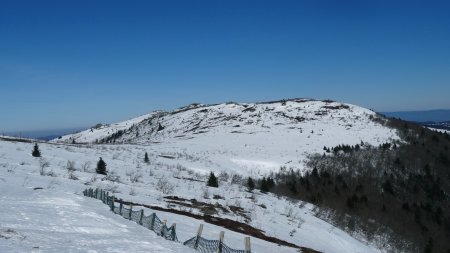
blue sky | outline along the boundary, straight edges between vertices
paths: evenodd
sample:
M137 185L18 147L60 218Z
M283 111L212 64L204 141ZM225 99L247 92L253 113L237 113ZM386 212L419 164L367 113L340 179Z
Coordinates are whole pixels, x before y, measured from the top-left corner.
M35 130L85 126L122 120L158 109L168 110L194 102L213 103L230 101L247 102L297 97L327 98L359 105L381 111L450 109L450 1L187 1L13 1L1 0L0 6L0 131Z

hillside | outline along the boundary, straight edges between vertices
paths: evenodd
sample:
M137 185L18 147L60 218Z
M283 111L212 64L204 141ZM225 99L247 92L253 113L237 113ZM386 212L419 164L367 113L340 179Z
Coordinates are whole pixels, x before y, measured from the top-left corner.
M40 218L43 213L57 214L55 221L43 220L39 229L44 230L50 226L55 231L65 231L69 225L82 218L80 226L91 222L94 227L99 219L113 221L109 211L99 200L97 206L93 201L81 199L81 192L88 187L97 187L109 191L118 198L163 209L175 210L181 214L164 211L156 211L160 219L167 219L169 223L177 222L177 234L180 241L184 241L192 237L201 223L205 223L204 236L209 239L217 239L220 231L225 231L225 243L233 248L242 249L244 234L206 221L204 217L212 219L228 219L243 224L236 227L249 225L264 235L280 239L299 246L326 253L337 252L349 253L360 252L386 252L386 247L378 249L376 245L369 244L356 234L352 236L340 229L315 216L317 207L302 201L295 201L272 194L265 194L257 190L250 192L245 187L246 179L236 173L223 171L219 174L219 188L205 186L208 174L196 169L209 161L209 157L195 158L181 155L173 158L161 155L160 146L120 145L95 145L39 143L42 157L32 157L31 152L34 144L28 140L10 138L0 139L0 186L8 196L1 199L8 209L8 218L2 218L2 230L7 237L12 233L26 236L27 240L0 238L0 252L16 252L28 247L44 245L48 248L60 249L60 242L66 240L74 241L84 239L90 228L73 234L76 238L68 239L65 233L56 233L39 237L38 232L30 231L31 221L27 221L27 217ZM118 221L111 225L121 230L112 237L106 230L109 225L101 225L96 232L96 239L106 242L122 235L125 241L134 231L144 231L127 223L130 228L124 228L124 223ZM298 252L297 248L287 247L251 236L252 252ZM108 176L95 174L95 166L100 156L107 162ZM99 248L92 241L88 241L80 251ZM167 247L176 252L180 247L165 242L163 247ZM152 233L147 232L148 243L162 243L153 241ZM149 252L144 244L141 248L135 248L137 252ZM144 162L144 152L149 154L150 160L148 164ZM196 218L184 215L181 213L197 214ZM31 190L37 187L43 188L43 192ZM66 210L75 207L76 213ZM141 240L141 237L127 241ZM48 240L52 236L56 240Z
M98 187L112 193L126 201L151 207L162 217L177 223L178 236L180 240L188 240L195 232L199 223L206 222L207 237L214 239L220 230L226 230L226 243L235 248L242 248L243 233L252 233L252 252L294 252L298 250L285 245L295 245L309 252L308 248L321 252L389 252L391 248L381 237L368 243L363 234L353 232L350 234L318 217L321 209L309 203L262 192L258 188L251 192L247 188L247 176L254 177L259 188L259 179L283 168L299 171L309 170L307 163L310 155L324 152L323 148L342 144L355 145L378 145L400 139L396 130L387 126L387 122L372 111L357 106L335 102L304 99L244 104L232 103L213 105L194 104L171 112L155 112L122 122L109 125L102 125L71 135L64 136L47 143L40 143L42 158L31 157L32 144L27 140L3 138L0 142L0 164L3 169L0 175L5 182L23 180L23 184L10 189L21 192L23 187L38 186L54 191L80 194L85 187ZM95 174L95 166L100 156L107 162L107 176ZM211 171L215 172L219 179L219 188L207 187L206 182ZM144 162L144 153L149 155L149 163ZM263 238L270 238L281 241L274 243ZM236 221L238 225L225 225Z
M192 253L197 252L178 244L174 244L123 218L110 212L106 206L100 204L96 201L75 194L75 184L65 183L64 190L54 185L61 183L58 178L36 177L31 174L24 177L18 170L14 173L0 173L0 189L2 196L0 203L3 208L0 229L0 252L6 253L13 252L117 252L151 252Z
M163 154L170 156L191 156L195 159L207 157L208 163L196 166L197 169L219 171L224 170L250 174L264 175L270 171L275 171L284 166L303 168L306 155L323 151L323 146L336 146L342 144L353 145L363 143L376 145L398 139L396 131L375 121L376 113L367 109L352 105L329 101L322 101L306 99L293 99L293 100L258 103L230 103L214 105L193 104L171 112L156 112L116 124L99 126L75 134L63 136L53 142L64 143L122 143L155 146Z

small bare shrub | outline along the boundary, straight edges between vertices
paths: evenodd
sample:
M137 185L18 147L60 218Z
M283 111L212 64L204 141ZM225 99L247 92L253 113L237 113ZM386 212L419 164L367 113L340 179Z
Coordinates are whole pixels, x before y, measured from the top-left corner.
M57 185L61 184L55 179L53 179L48 183L47 188L48 189L54 189Z
M218 177L219 181L225 182L229 182L228 181L230 177L228 173L224 171L221 171Z
M90 180L87 181L83 184L88 185L92 185L97 179L96 173L95 175L94 173Z
M187 169L187 168L180 164L177 164L176 167L177 170L180 171L186 171Z
M27 186L30 181L29 175L27 175L24 179L22 186L23 188L24 186L25 188L26 184Z
M111 170L105 177L105 181L106 180L113 182L118 182L119 184L120 180L120 176L119 176L115 173L116 172Z
M88 161L86 162L81 165L81 167L83 172L88 172L90 168L90 164L92 164Z
M126 172L126 174L129 178L130 182L133 183L140 182L143 176L142 172L140 171L134 170L136 171Z
M43 158L42 158L39 160L40 174L41 175L43 176L46 175L45 169L50 166L50 163L48 161Z
M204 187L203 190L203 198L205 199L209 199L210 195L208 189L208 187Z
M134 196L136 195L136 191L135 191L134 187L131 187L129 193L129 195Z
M57 177L57 174L52 170L49 171L44 174L44 175L52 177Z
M109 183L105 186L104 190L114 193L120 193L119 189L118 191L119 186L119 184L118 186L115 182L111 182Z
M14 173L17 167L18 166L13 165L9 167L8 166L7 172L12 173Z
M286 205L285 208L284 212L286 213L284 215L287 217L292 217L293 213L293 209L290 205Z
M72 180L79 180L79 178L75 175L73 171L70 171L68 174L68 178Z
M242 185L244 181L243 182L243 177L241 175L235 174L234 174L231 179L231 184L233 184Z
M66 165L66 169L67 169L69 173L72 172L76 171L75 165L75 161L72 161L68 160Z
M173 185L164 177L163 177L159 179L156 186L156 189L160 191L164 194L169 194L173 193L174 189L174 185Z

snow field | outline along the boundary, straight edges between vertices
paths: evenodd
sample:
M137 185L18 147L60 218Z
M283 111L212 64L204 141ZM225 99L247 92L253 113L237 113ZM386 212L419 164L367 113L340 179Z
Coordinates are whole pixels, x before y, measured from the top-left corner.
M39 176L40 159L31 157L32 143L16 143L0 141L0 177L7 182L15 178L14 188L1 181L2 186L21 193L23 188L40 186L59 195L62 204L67 197L69 202L74 201L81 206L88 202L76 198L72 200L73 193L79 193L87 187L100 187L113 193L118 197L138 203L168 207L168 203L164 201L164 196L176 196L224 206L232 205L242 207L250 218L249 224L264 231L268 235L323 252L382 252L374 247L351 237L346 233L315 217L312 205L301 202L294 202L268 194L246 192L244 187L230 183L231 173L226 181L219 181L220 188L206 187L204 182L186 180L178 178L189 178L202 181L206 180L206 174L209 170L196 170L204 164L213 163L206 157L198 157L194 159L187 154L178 153L174 160L159 156L170 149L161 150L160 146L116 145L100 145L84 146L39 144L44 159L51 165L44 170L53 172L53 176ZM183 216L167 213L157 212L159 218L168 220L168 224L177 223L177 233L180 240L186 240L194 236L201 221ZM225 230L225 243L233 248L243 249L243 241L245 236L210 224L205 224L203 236L208 239L216 239L220 230ZM295 250L270 243L251 237L253 252L295 252ZM120 182L111 182L93 173L98 157L103 157L107 164L107 169L116 173L120 178ZM67 161L75 161L75 176L80 180L69 180L66 168ZM245 222L245 218L232 212L218 212L219 217ZM163 179L174 189L164 194L157 185ZM201 210L178 206L175 209L201 214ZM149 153L151 164L142 163L144 151ZM136 183L129 180L134 172L142 175ZM99 201L95 201L101 210L110 211ZM213 195L220 195L225 199L212 199ZM82 166L88 162L90 163L84 172ZM114 215L100 211L99 215ZM96 251L95 244L86 244L91 247ZM102 240L108 240L108 236L104 236ZM55 229L60 225L54 225Z

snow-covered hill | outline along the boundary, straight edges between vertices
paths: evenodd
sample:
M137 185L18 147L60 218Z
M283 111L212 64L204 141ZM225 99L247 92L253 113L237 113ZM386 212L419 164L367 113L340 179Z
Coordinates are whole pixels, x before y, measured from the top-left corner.
M376 237L374 242L368 243L357 233L351 235L316 217L318 208L311 204L256 191L248 192L245 187L246 176L260 177L283 166L295 169L303 169L305 160L310 153L323 152L323 146L332 147L341 144L357 145L362 142L376 145L399 138L394 130L383 125L374 112L357 106L328 101L297 99L294 100L249 104L230 103L214 105L191 105L172 112L156 112L116 124L99 126L76 134L64 136L49 143L39 143L43 158L31 157L32 143L22 139L0 139L0 189L8 195L0 200L8 207L9 216L0 217L0 252L14 252L37 245L58 251L62 242L69 240L68 245L75 245L77 240L85 240L87 250L97 250L100 246L86 236L94 230L96 239L106 242L115 238L126 237L142 229L133 224L117 222L100 202L98 207L90 200L84 200L79 194L87 187L98 187L113 193L124 200L192 214L198 218L171 213L156 211L159 217L176 223L179 240L186 240L194 235L199 224L206 222L198 219L205 214L246 224L261 231L265 235L322 252L362 253L389 252L389 246L384 243L382 234ZM220 230L226 230L225 243L234 248L243 248L244 235L212 224L205 225L204 237L216 239ZM252 252L298 252L298 249L282 246L252 236ZM73 231L74 238L68 239L65 233L51 233L40 236L28 228L38 225L40 230ZM107 162L108 177L95 174L95 166L100 156ZM179 246L161 241L148 236L149 243L161 245L161 249L168 248L167 252L180 250ZM219 176L219 188L206 187L206 182L210 170ZM27 217L38 219L47 211L59 219L39 223L28 221ZM97 231L88 225L90 218L95 225L102 219L111 225L100 225ZM112 235L106 231L112 225L123 231ZM31 191L35 186L44 188L42 193ZM145 244L133 252L147 252ZM144 164L144 153L149 155L150 161ZM71 213L71 207L79 211ZM71 223L76 231L70 230ZM142 240L138 237L129 241ZM23 236L30 238L22 241Z
M207 212L216 217L225 218L244 223L261 230L264 234L325 253L362 253L389 252L388 245L383 245L383 251L359 238L357 234L350 235L315 216L316 206L300 201L295 201L269 194L263 194L256 190L252 193L246 191L243 180L231 172L221 171L219 178L219 188L206 187L207 174L196 168L196 164L204 164L208 157L197 160L187 156L180 156L173 158L162 157L158 146L120 145L82 145L39 143L42 158L31 157L33 143L21 142L25 140L4 141L0 139L0 189L4 194L0 200L4 213L0 218L0 252L40 252L32 247L40 247L43 252L58 252L65 241L71 247L75 247L80 240L85 242L80 249L72 248L74 252L118 252L113 250L100 250L106 244L117 245L117 237L129 244L140 241L143 245L133 247L134 252L162 252L148 250L146 243L156 245L166 252L179 252L179 245L155 239L151 231L146 231L145 234L133 237L133 233L144 233L145 229L134 223L115 217L101 202L81 197L81 192L88 187L97 187L114 192L115 196L132 202L172 209L199 215ZM156 211L159 218L177 223L177 235L181 242L195 235L198 226L205 221L176 214ZM243 249L243 239L246 235L229 230L206 222L203 236L209 239L217 239L220 230L225 230L225 243L233 248ZM251 237L252 251L256 253L283 252L298 252L298 250ZM108 177L96 174L95 165L100 156L107 162ZM148 152L150 159L148 164L143 162L144 152ZM173 201L167 196L177 196L180 201ZM114 228L118 229L113 234L109 230ZM33 191L37 186L44 189ZM116 249L124 249L125 244Z
M374 121L377 116L373 111L353 105L329 101L322 101L307 99L288 100L259 103L229 103L214 105L193 104L171 112L156 112L123 122L91 129L54 140L54 142L77 143L126 143L153 146L168 155L182 155L200 159L206 157L208 162L196 167L205 171L223 169L249 174L257 174L262 175L278 169L282 166L301 168L308 154L322 152L324 146L331 147L343 144L357 145L362 142L376 145L398 138L396 131Z

